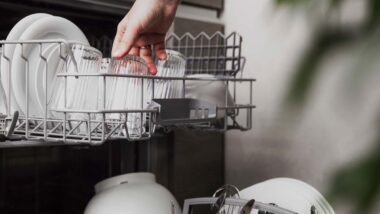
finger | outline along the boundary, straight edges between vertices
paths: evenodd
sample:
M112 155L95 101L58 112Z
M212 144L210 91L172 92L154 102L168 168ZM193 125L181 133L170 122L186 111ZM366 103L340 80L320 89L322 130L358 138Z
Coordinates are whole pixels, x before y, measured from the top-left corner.
M125 28L125 31L123 35L117 35L115 39L116 39L115 45L114 47L113 54L112 52L113 57L120 58L126 54L130 51L138 35L138 27L135 27L134 25L130 25ZM123 29L123 27L120 28Z
M144 46L151 45L164 42L165 38L165 34L151 33L147 34L143 34L139 36L135 43L136 46Z
M124 34L125 29L125 25L121 23L120 22L117 28L116 37L115 35L114 41L112 47L112 57L116 51L117 47L119 47L119 44L122 39L122 38Z
M136 56L140 56L140 48L135 46L133 47L132 47L128 54Z
M149 72L154 75L157 73L157 69L154 63L152 56L152 50L149 48L142 48L144 49L140 49L140 57L144 59L147 64Z
M165 43L163 42L159 43L154 45L154 50L156 55L159 60L164 60L168 57L167 56L165 49Z

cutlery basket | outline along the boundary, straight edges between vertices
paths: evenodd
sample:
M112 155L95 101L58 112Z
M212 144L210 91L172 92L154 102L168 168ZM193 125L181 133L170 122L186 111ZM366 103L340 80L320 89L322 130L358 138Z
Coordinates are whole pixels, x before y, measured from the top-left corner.
M205 212L216 214L249 214L253 213L264 214L296 214L295 212L282 208L274 204L269 204L260 202L253 199L249 200L243 199L240 198L239 189L235 186L227 184L218 189L211 197L194 198L185 200L183 208L183 214L188 214L207 213Z
M249 214L253 213L264 214L298 214L294 212L277 206L273 204L268 204L253 200L249 200L236 198L226 198L222 206L216 212L213 208L220 198L216 197L205 197L203 198L194 198L185 200L183 210L183 214L197 214L197 210L202 211L206 209L210 210L210 213L221 214Z

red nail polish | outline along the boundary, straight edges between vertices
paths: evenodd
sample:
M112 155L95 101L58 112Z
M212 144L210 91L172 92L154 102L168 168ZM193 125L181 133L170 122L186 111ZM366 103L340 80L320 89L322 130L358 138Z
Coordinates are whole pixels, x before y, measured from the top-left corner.
M149 71L152 75L156 75L157 71L157 69L154 65L150 65L152 66L149 66Z

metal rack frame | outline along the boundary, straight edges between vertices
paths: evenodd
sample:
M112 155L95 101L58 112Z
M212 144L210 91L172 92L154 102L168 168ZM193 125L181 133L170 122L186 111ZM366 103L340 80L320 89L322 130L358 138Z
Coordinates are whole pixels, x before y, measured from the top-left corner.
M236 32L226 35L220 32L217 32L212 35L208 35L203 32L197 35L193 35L189 33L186 33L180 36L173 34L168 35L166 39L166 44L167 48L181 52L187 59L187 63L186 74L211 74L219 76L234 76L241 71L242 61L241 51L243 38Z
M20 56L25 63L26 112L18 118L12 135L21 137L18 142L0 142L0 146L10 147L14 145L21 146L25 141L25 145L47 145L68 144L72 145L83 144L99 145L108 140L117 139L125 139L132 141L149 139L157 127L169 128L182 127L195 128L205 130L216 130L225 131L231 129L249 130L252 126L252 111L255 107L253 103L252 91L254 79L237 78L236 74L240 68L241 62L240 52L242 38L235 33L227 36L217 33L210 38L209 44L205 49L209 50L204 58L198 55L190 55L187 59L189 63L197 60L203 63L203 67L209 65L209 61L215 61L226 67L228 63L232 69L222 69L223 73L218 73L215 78L175 77L142 76L96 73L68 73L68 71L57 74L57 77L65 80L65 98L66 96L67 78L75 76L77 78L95 77L103 80L102 92L105 96L107 78L139 78L144 83L152 81L152 105L140 109L100 110L76 109L50 109L47 98L44 99L44 115L40 117L30 116L29 109L29 62L24 53L25 45L37 45L39 49L39 56L45 65L45 85L47 85L47 70L49 62L42 54L48 44L55 44L59 47L60 59L67 63L72 54L69 47L70 43L63 40L0 41L0 45L5 49L9 46L21 46ZM199 100L192 101L192 106L184 105L185 109L184 114L179 114L174 117L166 115L161 110L167 108L169 103L176 105L182 105L190 102L185 97L186 84L190 81L223 81L226 85L225 95L226 99L224 106L215 106ZM181 81L183 88L182 99L155 100L154 93L155 88L154 84L155 80L166 81ZM227 106L228 91L232 89L233 100L236 104L237 97L236 89L238 84L248 84L250 92L249 103ZM133 136L128 133L127 118L133 114L139 114L146 119L146 123L141 125L144 129L138 134ZM12 96L7 96L7 115L9 119L15 110L12 105L14 101ZM215 71L211 69L202 70L189 66L186 74L198 73L211 73ZM227 57L229 47L228 42L231 38L240 42L236 45L231 47L233 56ZM12 61L9 56L5 55L6 50L1 57L8 63L9 76L11 75ZM178 41L202 38L207 38L203 35L196 37L187 34L181 37ZM210 46L212 38L225 38L220 45ZM107 119L109 114L122 114L124 119L116 120ZM48 118L48 111L54 111L63 116L58 118ZM221 119L210 114L214 108L216 112L223 112L225 117ZM238 121L239 115L246 111L244 127ZM87 119L70 119L73 114L82 114ZM6 90L8 95L12 93L12 83L10 79ZM174 42L177 46L167 46L170 48L185 51L185 46L179 46ZM0 121L5 123L2 132L12 121L8 119ZM204 49L199 46L189 46L189 50ZM144 91L140 99L144 101ZM217 53L213 58L210 53ZM44 94L48 94L47 86ZM172 34L168 39L174 38ZM214 47L215 52L211 51ZM167 109L172 111L176 109Z

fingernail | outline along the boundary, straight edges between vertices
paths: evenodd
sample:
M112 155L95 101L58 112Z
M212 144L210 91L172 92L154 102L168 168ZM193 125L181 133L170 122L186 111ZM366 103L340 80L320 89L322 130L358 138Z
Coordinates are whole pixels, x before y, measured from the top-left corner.
M158 56L160 60L166 60L167 56L167 54L165 53L163 53Z
M150 65L148 68L150 73L153 75L155 75L157 73L157 69L155 65Z

